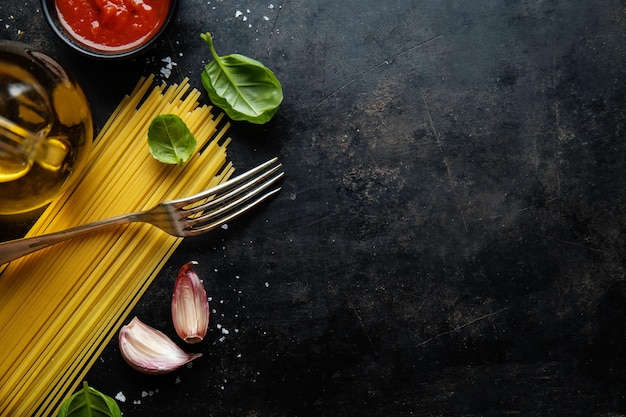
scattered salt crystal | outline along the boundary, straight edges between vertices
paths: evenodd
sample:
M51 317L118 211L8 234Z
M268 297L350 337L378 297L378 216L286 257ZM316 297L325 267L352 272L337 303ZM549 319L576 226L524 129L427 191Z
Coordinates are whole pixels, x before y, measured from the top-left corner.
M172 58L168 56L160 60L163 62L169 67L177 65L177 63L172 61Z
M124 394L120 391L115 395L115 399L121 402L125 402L126 400L126 398Z
M220 324L218 324L216 325L217 329L222 329L222 325Z
M251 12L250 9L248 9L245 11L249 14Z
M274 9L274 6L271 2L268 7L268 9Z
M265 21L269 21L269 17L267 16L263 16L263 18Z
M236 18L240 17L243 13L239 10L238 9L235 13L235 18Z
M269 287L269 282L265 282L265 287Z
M227 335L230 333L227 329L223 328L221 329L222 333L222 334Z
M225 341L225 337L223 335L219 340L218 338L219 342L221 342Z
M179 384L181 381L181 379L178 375L175 380L175 384Z
M137 405L141 404L141 400L133 400L133 404Z
M224 224L220 227L225 230L229 229L228 228L228 224L224 223L226 224Z
M166 78L167 78L171 75L173 66L176 66L177 64L176 62L172 61L172 58L168 56L160 60L165 63L165 66L160 69L160 73Z
M248 20L248 17L246 16L245 15L242 19L244 22Z
M141 392L141 397L144 398L148 396L149 395L148 392L144 391Z

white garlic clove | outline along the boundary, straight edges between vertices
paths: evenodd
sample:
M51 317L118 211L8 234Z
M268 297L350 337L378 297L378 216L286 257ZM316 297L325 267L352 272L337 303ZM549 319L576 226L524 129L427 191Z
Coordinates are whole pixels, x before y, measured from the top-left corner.
M133 368L141 372L149 374L164 374L175 370L189 362L201 356L201 353L188 353L184 351L162 332L149 326L142 322L135 316L128 325L123 326L119 333L119 341L120 351L125 361Z
M207 332L209 321L209 305L207 295L202 282L197 274L191 267L198 262L192 261L182 266L178 273L174 288L171 307L173 323L176 331L179 336L188 343L197 343L204 339Z

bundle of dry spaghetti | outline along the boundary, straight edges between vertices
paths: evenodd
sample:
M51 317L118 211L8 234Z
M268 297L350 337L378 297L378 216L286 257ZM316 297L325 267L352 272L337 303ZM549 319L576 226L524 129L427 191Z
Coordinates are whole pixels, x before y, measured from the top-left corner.
M12 262L0 276L0 416L51 416L65 397L73 392L181 240L147 224L136 223L107 230L55 245ZM199 91L190 88L187 79L178 85L153 85L154 76L141 79L130 95L126 96L97 136L85 174L71 189L49 206L27 235L38 235L121 214L148 209L162 201L191 195L218 184L232 175L233 166L226 163L227 123L218 129L222 116L214 117L210 107L198 105ZM165 165L154 160L148 151L147 134L149 124L158 114L175 114L181 117L198 140L199 152L182 167Z

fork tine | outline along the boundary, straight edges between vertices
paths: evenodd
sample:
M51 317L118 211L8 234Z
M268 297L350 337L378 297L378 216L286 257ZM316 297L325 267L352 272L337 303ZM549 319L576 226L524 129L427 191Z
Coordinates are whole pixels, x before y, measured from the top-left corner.
M206 190L194 195L178 199L167 201L168 204L179 207L185 207L202 200L226 191L232 188L261 172L278 161L278 157L274 157L266 162L214 187L208 190ZM278 167L283 166L280 163Z
M186 230L187 234L191 236L199 235L217 228L235 218L254 207L260 204L274 195L278 193L281 189L281 186L264 194L258 198L242 207L240 207L235 211L228 214L212 222L204 224L200 226L193 226ZM245 195L234 202L239 204L233 204L233 209L247 200L248 195ZM209 218L214 216L208 216Z
M285 173L281 172L276 175L265 182L242 195L242 190L236 189L232 194L224 195L229 201L233 197L238 197L234 200L230 201L221 207L207 211L203 211L190 213L190 217L185 221L187 225L186 231L203 232L210 230L223 224L264 201L275 194L280 191L280 187L264 194L252 202L249 201L263 192L283 177ZM182 213L186 215L188 211L184 210ZM195 216L200 213L205 214Z
M191 215L198 213L203 213L221 205L225 205L229 201L248 190L252 189L254 185L263 183L268 178L279 170L283 164L279 164L266 172L256 177L250 179L241 185L224 193L218 197L217 194L210 194L215 197L201 204L189 206L190 205L184 206L182 211L185 217L191 217ZM279 179L284 174L280 173L277 178L275 178L268 182L265 188Z

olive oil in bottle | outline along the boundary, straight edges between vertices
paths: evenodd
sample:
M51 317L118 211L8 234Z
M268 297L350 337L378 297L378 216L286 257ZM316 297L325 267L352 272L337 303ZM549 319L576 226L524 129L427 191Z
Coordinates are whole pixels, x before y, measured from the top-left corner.
M0 41L0 215L8 215L33 211L46 205L80 174L91 146L93 132L90 110L86 99L80 87L61 65L48 55L27 45L10 41Z

